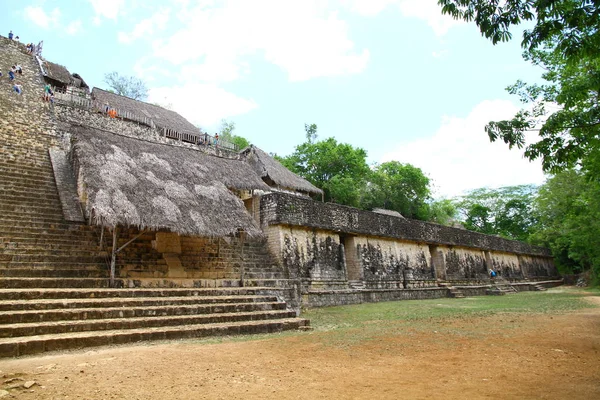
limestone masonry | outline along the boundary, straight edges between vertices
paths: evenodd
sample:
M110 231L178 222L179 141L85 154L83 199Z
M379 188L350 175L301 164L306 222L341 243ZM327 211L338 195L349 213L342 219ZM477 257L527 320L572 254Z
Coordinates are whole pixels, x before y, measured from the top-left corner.
M501 294L513 291L538 290L562 283L548 250L493 236L313 200L321 190L289 171L263 151L254 147L243 150L205 134L177 113L95 88L90 91L82 77L27 51L23 45L0 36L0 152L0 358L62 349L150 340L275 331L308 327L308 321L299 317L301 308L379 301ZM13 64L21 64L24 73L16 77L24 92L17 95L6 74ZM51 85L55 93L54 102L44 101L44 85ZM488 270L496 270L500 277L491 281Z

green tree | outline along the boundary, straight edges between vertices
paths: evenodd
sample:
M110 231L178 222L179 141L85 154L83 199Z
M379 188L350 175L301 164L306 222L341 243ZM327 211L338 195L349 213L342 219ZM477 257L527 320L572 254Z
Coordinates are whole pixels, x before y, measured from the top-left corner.
M429 216L428 221L448 226L453 226L457 224L456 219L458 215L458 210L454 202L450 199L443 199L432 201L429 205Z
M324 191L324 197L326 201L358 207L360 203L362 191L370 171L366 162L367 152L360 148L355 148L349 144L339 143L333 138L317 141L317 128L316 124L304 125L307 134L305 142L297 146L291 155L278 158L281 163L293 172L303 177Z
M518 94L527 107L518 112L511 120L492 122L485 128L491 141L502 140L511 147L525 148L525 156L532 160L540 158L545 171L556 172L579 164L596 177L600 177L600 163L590 161L598 158L600 147L600 110L598 103L600 80L600 19L599 0L439 0L443 13L451 15L455 18L475 22L483 35L495 44L512 39L510 28L524 21L534 21L533 29L524 30L522 44L525 50L524 58L545 70L542 77L546 83L529 85L521 81L506 89L513 94ZM529 131L539 131L539 141L526 145L525 133Z
M224 119L221 119L221 127L219 133L219 137L227 141L236 145L239 150L241 150L249 146L250 146L250 142L245 138L234 134L235 127L235 123Z
M148 96L148 89L144 81L138 78L131 76L121 76L118 72L115 71L105 74L104 81L108 86L111 92L137 100L146 100Z
M536 215L534 207L534 201L537 188L533 185L503 187L496 189L482 188L471 191L466 195L454 200L459 212L459 218L467 229L487 234L496 234L509 239L527 241L534 229L536 222Z
M597 283L600 276L600 246L598 245L600 236L600 181L588 179L581 171L572 169L561 172L552 177L540 188L538 197L535 202L539 220L535 234L531 236L534 243L548 247L552 250L558 269L564 273L576 273L591 270Z
M369 183L366 187L366 193L363 202L363 207L368 209L381 208L392 210L399 212L405 217L424 220L428 220L430 208L427 202L430 197L429 178L425 176L422 170L409 164L405 164L395 161L392 161L376 165L369 177Z

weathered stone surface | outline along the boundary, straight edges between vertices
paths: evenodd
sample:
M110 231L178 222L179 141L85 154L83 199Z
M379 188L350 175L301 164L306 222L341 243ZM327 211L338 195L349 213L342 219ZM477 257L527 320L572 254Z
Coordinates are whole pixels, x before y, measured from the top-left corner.
M302 226L330 231L400 239L413 242L475 248L486 250L493 250L511 253L551 257L550 250L543 248L529 245L525 243L501 238L496 236L480 234L475 232L414 220L379 214L331 203L322 203L299 197L278 193L265 194L261 199L262 225L281 225Z

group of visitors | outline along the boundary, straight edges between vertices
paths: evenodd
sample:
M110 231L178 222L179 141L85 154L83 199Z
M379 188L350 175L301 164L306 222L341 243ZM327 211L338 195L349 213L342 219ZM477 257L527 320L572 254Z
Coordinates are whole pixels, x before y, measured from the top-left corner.
M215 133L214 137L210 138L208 134L206 133L202 136L201 136L198 144L203 145L209 145L213 144L217 147L219 142L219 137L218 133Z
M12 90L18 95L21 95L23 92L23 88L21 83L17 81L15 81L17 76L18 75L22 75L23 73L22 67L18 64L14 64L8 72L9 81L12 83L13 82ZM4 75L0 72L0 78Z
M14 36L13 32L11 31L13 30L11 30L8 35L9 40L18 42L20 41L19 36Z

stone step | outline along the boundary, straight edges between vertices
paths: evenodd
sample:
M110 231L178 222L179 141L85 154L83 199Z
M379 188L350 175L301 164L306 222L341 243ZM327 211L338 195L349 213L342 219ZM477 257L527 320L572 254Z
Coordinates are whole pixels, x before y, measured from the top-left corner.
M123 282L123 287L147 288L151 287L154 288L171 287L179 280L176 278L171 279L165 278L120 278ZM236 279L224 279L220 278L216 279L193 279L191 280L196 287L208 288L217 287L236 287L241 286L240 279L236 277ZM245 279L244 284L246 288L256 287L269 288L286 288L289 284L288 279L265 279L254 278L250 279Z
M81 263L102 263L106 261L108 254L103 255L99 254L93 254L93 252L86 252L84 249L79 252L71 255L65 254L58 255L50 254L41 255L39 254L0 254L0 267L10 267L40 265L76 264Z
M206 314L274 310L281 310L286 308L286 304L282 302L252 302L250 303L225 303L203 304L187 304L139 307L113 307L91 308L64 309L9 311L0 311L0 324L32 323L39 322L84 320L102 319L150 317L161 316Z
M92 248L84 247L74 247L66 249L62 247L58 249L46 249L46 250L36 247L32 249L16 248L4 248L3 250L1 245L2 252L0 254L0 260L10 260L18 262L55 262L54 256L59 261L76 262L78 257L108 257L110 253L109 250L101 251Z
M43 229L66 230L88 230L87 226L76 223L70 223L64 220L60 221L50 222L47 220L41 221L31 218L31 220L3 219L0 222L0 233L5 229L23 228L34 229Z
M64 309L91 308L137 307L160 306L187 305L192 304L233 303L276 302L277 298L272 295L258 295L228 294L230 295L170 296L138 297L119 297L113 298L109 297L97 298L69 298L47 299L19 300L0 300L0 311L14 311Z
M2 214L6 211L11 212L15 212L34 215L38 214L42 214L58 215L62 214L62 210L59 202L55 205L24 204L20 204L12 203L4 204L0 202L0 213Z
M64 268L59 265L55 268L0 268L0 277L11 277L16 278L20 277L41 278L50 278L48 277L59 278L109 278L109 271L107 266L96 266L92 268L84 268L80 266L77 268Z
M109 280L100 278L11 278L7 277L0 280L0 288L105 288L109 287Z
M3 212L2 214L3 218L0 222L9 220L16 224L24 222L56 223L67 223L64 219L62 211L57 208L57 210L50 214L41 215L39 214L35 215L25 214L21 212Z
M0 173L3 177L2 182L3 185L13 185L20 188L33 188L48 189L52 188L56 189L56 183L55 185L54 175L45 174L41 176L34 174L31 175L24 173L19 174L18 171L9 171L0 169Z
M113 330L119 330L158 327L220 323L277 319L292 318L296 317L295 311L282 310L266 310L242 312L207 314L146 317L121 318L73 321L67 323L63 321L28 323L0 325L0 338L9 338L53 334Z
M0 230L0 237L5 238L39 238L43 236L45 240L51 242L55 239L65 239L69 238L76 241L79 239L87 241L96 239L99 240L100 233L96 234L94 231L90 231L85 225L71 225L68 229L64 229L48 227L47 228L15 227L3 226Z
M0 289L0 300L6 301L23 300L64 299L84 299L91 298L95 299L106 298L144 298L151 297L218 296L249 296L258 295L266 291L271 292L271 288L261 287L244 288L236 287L202 288L195 287L195 288L168 287L170 288L136 288L132 289L122 288L117 289L69 288L44 288L22 289Z
M24 193L15 193L15 191L3 191L2 196L0 199L0 205L19 205L21 204L31 206L35 206L41 203L43 204L60 205L60 200L57 192L43 194L41 193L34 194Z
M46 240L42 238L16 238L12 239L0 237L0 251L7 252L7 250L20 250L25 252L32 251L39 251L41 252L51 250L70 251L82 248L91 251L101 251L97 240L91 240L87 241L81 240L74 242L68 239L62 240L58 239L50 240ZM110 251L105 245L104 251Z
M308 320L301 318L288 318L275 320L257 321L246 321L234 323L204 324L169 327L145 328L125 330L116 330L32 336L5 339L0 342L0 357L14 357L51 351L128 343L153 340L167 340L229 335L267 333L293 329L308 325Z

